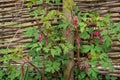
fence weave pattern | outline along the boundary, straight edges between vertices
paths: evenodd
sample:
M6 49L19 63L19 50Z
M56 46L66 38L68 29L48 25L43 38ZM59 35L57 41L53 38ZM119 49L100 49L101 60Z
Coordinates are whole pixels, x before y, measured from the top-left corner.
M11 48L16 48L18 45L24 48L24 43L27 43L31 41L31 38L26 37L24 36L25 28L35 26L36 24L35 22L37 19L30 16L29 13L29 12L33 10L38 6L34 6L31 8L27 8L26 5L27 1L24 5L21 1L22 0L0 0L0 49L4 49L8 47ZM74 0L77 4L81 11L85 12L89 10L91 10L99 12L101 16L103 16L107 13L109 13L111 14L111 18L115 23L120 21L120 0ZM107 71L109 70L103 71L100 66L99 69L101 70L100 73L106 74L108 73L115 76L119 76L120 78L120 42L116 40L114 40L112 44L112 48L110 52L108 53L110 58L112 58L115 69L115 70L116 71L112 72ZM59 7L61 9L62 9L62 5L61 4L59 5L54 5L54 7L50 7L50 9L54 8L55 9ZM25 53L28 51L26 49L22 51ZM55 23L54 23L52 24L57 24ZM0 53L2 53L1 50Z
M116 23L116 22L120 22L120 0L74 0L79 8L80 8L80 10L84 12L89 11L89 10L98 12L101 16L103 16L108 13L109 14L111 15L111 19ZM107 69L106 71L102 70L99 66L100 72L100 73L113 75L115 76L119 76L120 78L120 42L116 40L115 39L112 43L112 48L110 52L108 52L110 58L112 58L115 69L115 71L113 72L109 72Z

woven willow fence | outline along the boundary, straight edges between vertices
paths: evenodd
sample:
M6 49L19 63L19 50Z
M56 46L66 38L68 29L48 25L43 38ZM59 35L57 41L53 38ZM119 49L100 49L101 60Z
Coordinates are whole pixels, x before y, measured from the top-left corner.
M38 6L34 6L31 8L27 8L26 4L27 2L23 4L21 1L22 0L0 0L0 49L10 48L14 48L18 47L18 46L23 48L23 53L26 53L27 51L28 50L24 49L24 44L29 42L32 40L29 38L24 36L25 28L35 26L36 24L35 22L37 19L30 16L29 13L29 12L33 10ZM99 12L101 16L103 16L107 13L109 13L111 14L111 18L115 23L120 21L120 0L75 0L77 4L81 11L85 12L89 10L91 10ZM104 71L104 70L101 69L101 67L99 67L100 71L100 73L105 74L111 74L111 75L120 77L120 42L116 40L114 40L112 44L112 48L110 52L108 52L110 58L112 58L115 69L115 71L113 72L109 72L109 70ZM48 7L51 9L58 9L62 10L62 6L61 4L59 5L54 5L54 7ZM2 53L1 50L0 53ZM55 24L57 23L52 23Z
M111 19L116 23L116 22L120 22L120 0L75 0L77 4L81 10L81 11L85 12L90 10L99 12L101 16L104 16L105 14L109 14L111 15ZM99 69L101 69L100 73L106 74L110 74L115 76L119 76L120 78L120 42L116 40L115 39L112 43L112 48L110 52L108 52L110 58L112 58L115 69L115 71L111 73L112 72L102 70L99 66Z

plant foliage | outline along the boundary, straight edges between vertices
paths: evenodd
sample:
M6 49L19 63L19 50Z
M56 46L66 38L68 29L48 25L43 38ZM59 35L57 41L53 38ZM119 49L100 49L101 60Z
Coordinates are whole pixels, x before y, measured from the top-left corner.
M108 69L112 72L114 69L111 63L112 62L110 58L108 56L107 51L111 49L111 45L112 41L116 38L120 41L120 23L114 24L113 23L110 19L110 15L105 15L104 17L100 17L99 13L93 12L85 12L87 13L82 12L76 7L74 2L71 0L65 0L66 4L66 5L63 6L64 9L68 9L71 13L72 17L72 19L69 23L66 19L65 21L65 16L63 12L59 10L55 9L51 9L48 7L61 3L61 0L30 0L29 4L28 2L28 7L33 7L33 5L40 5L31 12L30 13L31 16L35 18L39 18L35 21L37 25L29 28L26 28L25 36L32 38L31 42L26 45L26 48L29 49L29 54L28 52L27 56L23 56L22 50L20 48L16 50L1 50L4 55L0 59L2 66L7 66L7 68L0 69L0 79L3 80L56 80L64 80L63 76L68 60L70 60L70 55L68 54L70 49L74 50L74 64L73 68L74 72L74 79L77 80L102 80L103 76L99 74L99 69L96 67L101 66L102 66L104 70ZM67 40L69 36L70 36L72 32L75 34L74 41L75 39L75 45L70 44ZM12 61L17 62L22 59L23 57L24 59L20 65L12 65ZM108 74L106 77L107 80L113 80L117 79L116 77L112 77ZM63 32L66 31L65 33Z

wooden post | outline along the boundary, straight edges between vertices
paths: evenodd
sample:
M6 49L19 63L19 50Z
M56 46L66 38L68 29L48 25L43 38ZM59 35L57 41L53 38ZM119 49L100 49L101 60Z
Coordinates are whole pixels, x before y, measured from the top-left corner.
M69 80L67 79L71 80L74 80L73 74L73 70L70 76L70 72L74 64L74 52L71 48L71 50L68 51L70 52L66 53L70 55L70 58L66 66L66 69L64 71L64 76L65 80ZM71 11L63 7L63 12L65 16L65 19L69 21L67 22L70 22L71 24L72 20L72 15ZM71 32L69 35L69 36L67 40L69 42L73 45L74 45L74 32ZM65 0L63 0L63 6L67 4ZM66 30L62 33L65 35L66 35ZM70 30L70 27L67 29ZM69 79L69 77L70 77L70 78Z

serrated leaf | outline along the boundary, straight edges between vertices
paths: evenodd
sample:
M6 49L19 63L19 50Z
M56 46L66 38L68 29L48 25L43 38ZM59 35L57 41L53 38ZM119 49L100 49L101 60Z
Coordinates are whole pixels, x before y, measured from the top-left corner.
M67 45L64 44L60 44L61 48L62 47L64 55L65 54L68 52L69 48L65 46ZM69 47L71 47L70 45Z
M83 39L89 39L90 37L90 35L86 32L84 32L80 34L80 37Z
M66 29L68 27L69 23L66 21L63 20L59 22L61 23L57 26L60 28Z
M97 68L89 68L88 73L88 75L93 77L96 78L97 78L97 75L99 71Z
M115 70L112 64L110 64L109 67L110 71L113 72Z
M84 79L86 75L85 72L81 72L78 77L78 78L82 80L83 79Z
M61 3L61 0L54 0L56 4Z
M110 46L112 41L110 37L108 36L104 36L103 39L104 40L107 47L109 47Z
M60 63L56 62L53 62L53 67L55 71L58 71L59 69Z
M57 52L53 49L51 49L51 55L54 57L56 53Z
M96 58L92 58L90 62L91 66L94 67L95 67L97 63L97 59Z
M95 30L93 28L88 28L88 33L90 34Z
M79 22L78 24L80 25L80 31L83 32L84 32L85 28L87 25L87 24L83 22Z
M26 31L25 35L29 37L32 36L33 32L33 28L27 28Z
M120 35L119 33L117 37L120 42Z
M108 58L108 54L104 53L103 52L100 56L100 58L101 60L106 59Z
M43 0L39 0L35 2L38 4L42 4L43 2Z
M48 61L46 65L46 69L45 70L46 72L50 72L54 73L54 72L59 70L60 69L59 66L60 68L60 63L55 61L55 62Z
M95 46L95 51L98 53L100 53L101 49L102 50L101 46L97 46L99 45Z
M93 48L91 48L90 52L91 54L95 54L95 49Z
M86 53L90 51L91 47L92 46L87 45L86 44L83 48L82 52Z
M102 60L102 61L99 62L102 66L104 70L107 68L108 64L106 62Z
M108 33L108 31L107 30L103 30L101 33L101 35L107 35Z
M55 46L54 49L51 49L51 53L53 57L55 56L59 56L61 52L61 49L57 46Z

